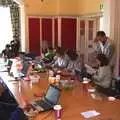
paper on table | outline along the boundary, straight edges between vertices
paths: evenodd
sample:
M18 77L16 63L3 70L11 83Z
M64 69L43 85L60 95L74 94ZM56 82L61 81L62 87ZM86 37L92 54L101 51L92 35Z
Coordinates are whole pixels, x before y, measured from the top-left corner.
M81 115L85 117L83 118L91 118L99 115L101 114L95 111L96 110L92 110L90 111L82 112Z
M91 93L96 91L96 89L94 88L89 88L88 91L89 92Z

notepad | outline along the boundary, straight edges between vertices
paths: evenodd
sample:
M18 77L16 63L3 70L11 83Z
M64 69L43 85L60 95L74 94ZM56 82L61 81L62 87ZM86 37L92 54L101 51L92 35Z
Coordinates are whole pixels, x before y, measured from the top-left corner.
M90 118L95 117L99 115L100 115L100 113L95 111L96 110L89 110L91 111L82 112L81 115L85 118Z

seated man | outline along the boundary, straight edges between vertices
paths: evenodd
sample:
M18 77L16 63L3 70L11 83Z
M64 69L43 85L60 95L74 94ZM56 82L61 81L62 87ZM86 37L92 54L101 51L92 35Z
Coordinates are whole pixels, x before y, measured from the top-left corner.
M5 48L2 52L2 56L4 57L11 58L12 56L12 52L10 48L10 45L8 43Z
M80 71L81 67L81 62L77 53L73 50L69 50L68 49L67 54L69 58L69 62L67 67L66 70L67 71L72 75L75 75L75 69L79 69Z
M84 55L82 53L79 58L79 62L76 67L75 70L76 75L79 80L82 81L83 81L83 78L86 77L90 79L91 79L91 73L90 75L87 69L86 65L84 61Z
M55 55L53 51L52 47L49 47L47 51L44 56L43 60L44 62L48 62L48 63L52 62L53 59Z
M97 73L92 76L92 78L95 84L104 88L109 88L111 85L112 81L112 77L111 70L109 65L109 61L107 57L103 54L98 54L97 56L97 60L99 64L99 68Z
M16 39L16 36L13 36L14 38L15 39L10 42L11 47L11 51L12 51L14 57L17 57L19 52L20 46L20 41Z
M18 54L18 58L22 61L26 60L25 59L25 52L19 52Z
M58 51L62 49L62 48L57 46L57 47L54 48L53 51L54 56L52 61L48 64L49 66L53 64L54 64L57 59L57 54L56 56L57 52Z
M68 62L70 62L66 59L63 49L58 49L60 50L56 51L56 59L52 66L58 68L62 69L67 68Z

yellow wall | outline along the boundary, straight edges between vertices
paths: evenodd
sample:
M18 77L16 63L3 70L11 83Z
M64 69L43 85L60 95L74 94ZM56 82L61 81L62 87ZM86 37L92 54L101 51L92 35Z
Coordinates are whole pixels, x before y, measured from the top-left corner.
M43 0L43 2L40 1L42 0L25 0L26 14L29 15L78 15L91 13L95 13L100 12L100 3L104 0Z
M26 14L29 15L56 15L57 13L57 0L44 0L42 3L41 0L25 0Z
M58 5L59 3L59 14L62 15L78 15L78 6L79 8L78 1L80 0L59 0Z
M103 3L103 0L79 0L79 12L77 13L82 14L91 14L89 13L93 14L91 13L96 13L100 12L100 4Z

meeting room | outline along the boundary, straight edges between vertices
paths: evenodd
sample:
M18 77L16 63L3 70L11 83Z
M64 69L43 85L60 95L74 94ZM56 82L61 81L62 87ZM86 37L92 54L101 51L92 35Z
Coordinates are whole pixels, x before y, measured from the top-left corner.
M120 46L120 0L0 0L0 53L0 120L120 120Z

